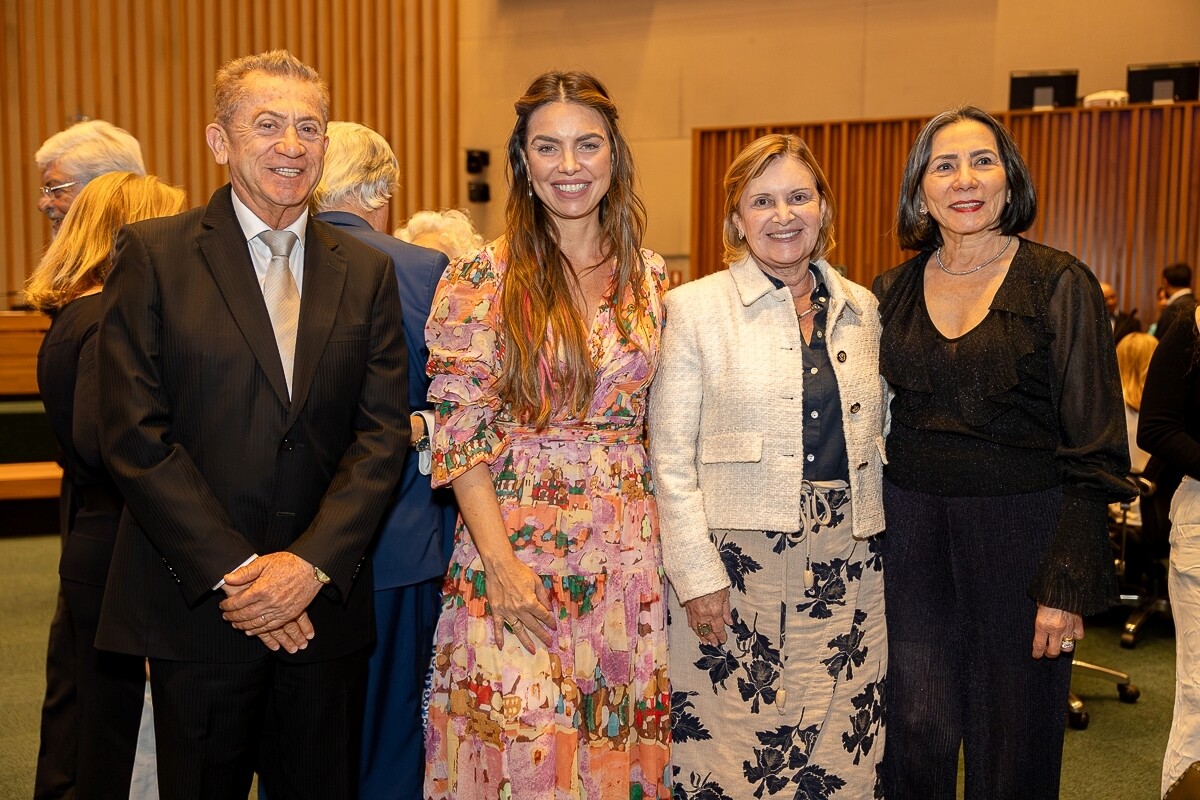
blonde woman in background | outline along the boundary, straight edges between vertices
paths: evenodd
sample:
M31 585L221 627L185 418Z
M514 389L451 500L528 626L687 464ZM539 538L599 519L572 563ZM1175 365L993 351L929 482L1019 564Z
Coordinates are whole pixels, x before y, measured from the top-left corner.
M475 229L467 213L457 208L439 211L421 211L414 214L395 232L395 236L403 241L442 252L452 260L481 249L485 240Z
M1143 472L1150 457L1148 453L1139 447L1136 440L1142 397L1149 363L1159 341L1150 334L1135 332L1123 337L1116 347L1117 360L1122 389L1132 472L1137 473ZM1135 509L1138 501L1134 500Z
M145 691L145 674L143 658L97 650L94 645L98 617L123 501L113 485L101 458L95 400L98 390L95 367L96 334L101 312L101 290L113 262L113 245L118 230L127 223L182 212L187 202L184 192L152 177L117 171L95 178L78 194L47 252L26 285L27 303L53 319L39 351L37 373L40 394L62 453L65 477L76 501L64 516L69 520L59 567L61 593L70 624L51 633L73 637L78 717L75 799L128 797ZM61 758L62 742L43 737L38 758Z

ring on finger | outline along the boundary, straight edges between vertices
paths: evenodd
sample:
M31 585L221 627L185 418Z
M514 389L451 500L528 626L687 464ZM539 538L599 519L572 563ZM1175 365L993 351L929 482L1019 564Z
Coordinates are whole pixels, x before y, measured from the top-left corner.
M702 637L706 637L712 634L713 630L712 626L706 622L702 622L697 625L695 630L698 635Z
M1064 651L1072 651L1075 647L1076 640L1075 637L1067 636L1063 636L1060 645L1060 649Z
M264 613L263 615L260 615L262 621L265 625L268 621L267 618Z

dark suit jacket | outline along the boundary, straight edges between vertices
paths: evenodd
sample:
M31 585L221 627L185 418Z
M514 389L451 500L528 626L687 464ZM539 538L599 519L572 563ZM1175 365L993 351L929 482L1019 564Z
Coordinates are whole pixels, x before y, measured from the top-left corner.
M1195 294L1186 294L1175 299L1164 308L1160 314L1155 330L1155 337L1162 341L1171 326L1181 319L1189 320L1194 316L1197 304Z
M414 452L406 461L397 492L396 501L387 513L372 553L375 590L392 589L444 576L457 513L449 489L432 490L429 476L420 474L417 457ZM445 254L407 243L373 229L366 220L352 213L326 212L317 215L317 219L330 223L390 256L395 269L403 309L409 368L409 409L427 409L431 407L427 399L429 381L425 371L428 357L424 331L437 285L449 262Z
M1142 331L1141 323L1135 313L1129 314L1119 311L1113 323L1113 328L1114 342L1118 343L1126 336L1131 333Z
M269 654L262 643L223 622L218 604L225 594L211 587L252 555L291 550L333 578L307 608L317 634L307 649L287 658L309 662L343 655L370 644L373 633L370 569L365 554L399 475L408 437L406 359L396 281L386 256L318 220L308 221L292 400L288 396L274 335L228 186L218 190L206 207L125 227L117 239L115 265L104 292L105 307L99 334L99 393L104 447L114 479L128 502L115 547L97 641L101 648L172 660L218 662L253 660Z

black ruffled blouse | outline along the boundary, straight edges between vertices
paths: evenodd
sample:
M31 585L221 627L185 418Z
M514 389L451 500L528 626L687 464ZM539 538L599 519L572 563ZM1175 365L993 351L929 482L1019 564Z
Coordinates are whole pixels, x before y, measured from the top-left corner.
M1122 396L1113 343L1098 283L1090 270L1073 255L1022 239L984 320L958 339L947 339L933 325L924 300L924 272L931 253L925 252L879 277L874 284L883 326L880 353L882 374L894 391L886 477L901 488L942 496L997 496L1028 493L1062 485L1064 495L1057 531L1039 566L1029 593L1042 605L1088 615L1106 609L1117 597L1107 534L1106 505L1132 494L1126 479L1129 463Z

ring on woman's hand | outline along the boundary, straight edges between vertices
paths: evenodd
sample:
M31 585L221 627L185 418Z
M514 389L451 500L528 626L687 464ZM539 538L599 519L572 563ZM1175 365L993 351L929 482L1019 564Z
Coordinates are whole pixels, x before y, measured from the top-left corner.
M696 627L696 633L702 637L707 637L713 633L713 627L708 623L699 623Z
M1061 640L1060 649L1064 651L1071 651L1075 648L1076 638L1069 636L1063 636Z
M515 633L517 629L521 629L524 627L520 620L510 622L506 620L503 624L503 626L509 633Z

